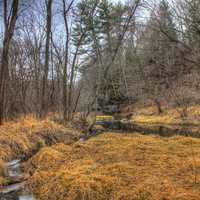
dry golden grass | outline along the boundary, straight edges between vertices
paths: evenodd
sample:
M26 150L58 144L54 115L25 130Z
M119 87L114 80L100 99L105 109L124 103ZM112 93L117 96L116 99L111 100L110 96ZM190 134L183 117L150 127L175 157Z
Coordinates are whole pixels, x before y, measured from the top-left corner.
M74 142L78 137L78 132L71 128L67 128L49 119L49 118L42 120L37 119L33 117L29 116L29 117L22 118L15 121L10 121L6 123L0 127L0 176L3 176L4 168L4 163L17 158L20 156L24 155L28 156L34 150L38 151L41 147L48 146L54 144L58 142L63 142L67 144ZM6 181L2 178L0 178L0 186Z
M110 121L108 120L113 120L113 116L107 115L98 115L97 117L96 115L96 120L99 121L103 120L107 120Z
M33 176L29 179L28 188L33 191L37 198L41 200L74 200L196 200L200 199L200 140L196 139L182 137L162 138L155 136L144 136L137 134L129 134L125 135L106 133L82 143L78 142L72 145L57 144L51 147L44 148L28 162L26 166L27 170Z
M159 115L155 106L147 106L143 108L137 109L132 110L133 114L133 116L132 120L135 122L139 123L158 124L169 124L174 125L179 124L183 124L200 125L200 105L196 105L188 108L187 113L188 115L186 119L181 118L181 112L182 108L175 108L171 109L167 108L164 108L164 113L163 113Z

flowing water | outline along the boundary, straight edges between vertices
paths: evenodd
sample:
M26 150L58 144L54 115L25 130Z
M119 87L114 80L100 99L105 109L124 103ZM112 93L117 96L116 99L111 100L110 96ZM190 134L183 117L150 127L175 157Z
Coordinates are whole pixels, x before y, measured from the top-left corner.
M12 181L13 184L7 186L2 189L2 191L0 191L0 200L36 200L32 194L29 194L25 192L24 188L26 183L23 180L23 174L21 168L21 160L17 159L18 160L14 160L8 163L7 164L7 172L8 180Z

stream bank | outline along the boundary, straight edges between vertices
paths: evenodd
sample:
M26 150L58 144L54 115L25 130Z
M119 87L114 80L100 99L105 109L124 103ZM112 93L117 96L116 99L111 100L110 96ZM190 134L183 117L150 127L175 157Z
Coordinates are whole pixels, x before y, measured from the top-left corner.
M108 121L105 120L101 121L97 121L96 125L101 125L104 129L97 129L91 132L87 136L83 136L79 139L82 143L92 137L94 137L107 131L111 132L122 133L120 134L129 133L140 133L146 135L150 134L159 135L163 137L169 137L177 135L194 137L195 138L200 138L198 127L197 126L194 132L193 127L189 126L177 126L171 127L163 125L154 125L148 126L145 124L136 124L128 121L122 120L114 120ZM37 153L38 149L33 151L27 155L21 157L21 159L14 160L8 163L7 164L7 178L11 184L4 187L0 194L0 200L35 200L33 194L26 193L25 189L26 179L21 169L22 162L27 160ZM52 140L53 141L49 143L48 147L55 143L56 140ZM48 142L52 141L48 137Z

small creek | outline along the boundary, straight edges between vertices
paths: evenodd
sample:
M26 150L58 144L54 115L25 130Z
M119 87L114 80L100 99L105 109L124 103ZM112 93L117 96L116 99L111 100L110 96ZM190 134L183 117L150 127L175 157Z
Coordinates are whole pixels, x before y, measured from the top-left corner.
M170 137L178 135L183 136L189 137L200 138L200 126L184 125L166 125L154 124L148 125L150 124L135 123L127 121L121 120L114 120L110 121L99 121L95 124L103 126L107 131L123 133L131 133L137 132L145 135L149 135L153 134L154 135L158 135L162 137Z
M124 133L133 133L138 132L142 134L148 135L149 134L159 135L163 137L169 137L177 135L187 136L191 137L200 138L200 127L188 126L174 126L154 125L148 126L144 124L138 124L126 121L120 120L113 120L111 121L98 121L97 120L96 125L100 125L105 129L103 130L96 130L91 132L86 136L81 137L79 141L83 142L87 140L92 137L94 137L107 131L115 132L123 134ZM0 190L0 200L36 200L32 193L31 195L25 191L25 184L26 184L23 172L22 173L21 166L22 160L18 159L7 163L7 177L8 179L12 184L9 185L4 187L3 190Z
M25 192L24 187L25 185L24 176L21 169L21 161L22 160L18 159L10 162L6 164L7 177L10 182L12 182L13 183L9 185L4 187L3 190L0 191L0 200L35 200L34 196L31 194Z

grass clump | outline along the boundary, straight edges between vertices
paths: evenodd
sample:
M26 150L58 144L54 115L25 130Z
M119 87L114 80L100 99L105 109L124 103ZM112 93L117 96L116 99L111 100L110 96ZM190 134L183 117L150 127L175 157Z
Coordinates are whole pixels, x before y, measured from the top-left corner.
M119 134L105 133L89 140L83 143L79 142L72 145L59 144L43 149L28 162L26 166L27 170L32 176L28 182L28 186L29 190L33 191L37 198L43 200L83 200L143 200L160 200L178 200L199 199L200 191L198 172L200 172L200 140L181 137L167 138L163 139L155 136L145 136L134 134L121 135ZM193 150L191 153L191 141L193 146ZM196 184L194 181L194 174L196 177Z
M5 163L14 159L22 157L26 159L30 156L36 151L43 147L52 145L58 142L62 142L68 144L73 142L78 139L80 133L71 128L67 128L64 126L53 121L48 118L41 120L37 119L33 117L29 116L24 118L19 119L16 121L10 121L1 126L0 131L0 187L5 183L5 179L3 177L5 172L4 167Z

